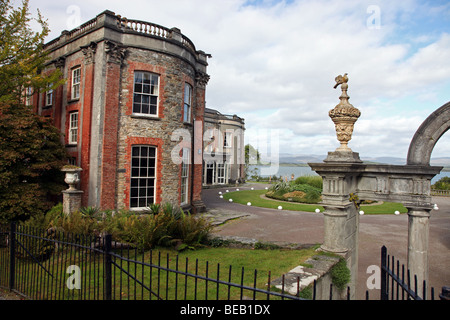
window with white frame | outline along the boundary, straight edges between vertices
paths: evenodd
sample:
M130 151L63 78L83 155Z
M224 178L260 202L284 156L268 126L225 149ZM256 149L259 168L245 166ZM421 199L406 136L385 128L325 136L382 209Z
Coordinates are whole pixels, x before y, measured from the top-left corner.
M73 99L79 99L80 95L80 91L81 75L81 68L79 67L72 70L72 78L71 97Z
M78 112L71 112L69 116L69 139L68 143L71 144L77 144L78 138L78 122L79 124L78 117Z
M32 101L33 89L32 87L27 87L25 90L25 104L26 106L30 106L32 105Z
M231 148L232 146L233 133L231 132L225 132L224 135L224 148Z
M217 183L220 184L225 184L227 179L226 180L227 174L227 164L225 163L217 163Z
M183 148L182 151L182 156L181 177L181 204L188 204L189 173L190 153L190 149L188 148Z
M147 208L154 203L155 199L156 162L156 152L157 148L153 146L138 145L132 146L131 155L131 165L130 208L133 209Z
M192 86L187 83L185 83L184 96L184 105L183 122L191 122L191 112L192 92Z
M50 84L48 89L45 94L45 106L49 106L52 105L53 101L53 89L51 89L51 88L53 84Z
M133 105L133 109L132 107L133 114L138 114L156 116L158 115L158 104L159 82L159 75L148 72L140 72L138 71L134 73L134 84Z
M205 153L212 153L215 149L215 134L217 129L211 128L207 128L209 129L205 130L204 137L205 137L204 144L205 145L204 150Z

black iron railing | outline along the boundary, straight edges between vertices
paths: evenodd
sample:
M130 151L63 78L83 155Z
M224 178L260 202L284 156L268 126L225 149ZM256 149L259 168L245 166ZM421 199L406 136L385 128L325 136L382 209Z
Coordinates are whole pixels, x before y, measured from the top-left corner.
M154 251L140 252L136 249L115 242L110 235L100 237L66 234L52 230L43 230L11 224L8 228L0 227L0 287L10 290L27 298L38 300L205 300L255 300L270 299L305 300L300 290L300 279L297 280L297 293L287 292L283 275L280 289L272 286L271 272L263 276L256 270L249 271L242 268L238 269L187 258L174 257ZM381 300L418 300L435 299L434 289L430 288L430 294L425 281L419 294L417 277L411 277L410 272L393 257L387 256L387 249L383 246L381 253ZM449 299L449 287L444 287L440 299ZM308 299L316 299L316 283L315 281ZM329 299L333 299L333 290L331 285ZM351 296L347 287L347 299Z
M427 286L427 282L423 279L422 288L420 291L418 284L418 279L416 275L412 276L409 269L405 268L404 264L400 265L399 260L396 260L394 256L389 256L387 253L387 249L384 245L381 250L381 293L380 300L435 300L435 292L433 287L429 288ZM430 290L428 296L428 289Z
M257 270L248 271L243 268L237 270L231 266L225 267L219 264L215 265L205 262L193 261L151 251L142 252L115 242L110 235L95 237L67 234L50 230L42 230L11 224L10 230L0 229L0 287L8 289L31 299L61 300L65 299L96 300L138 300L145 299L168 300L194 300L277 299L304 300L299 293L293 294L286 292L283 280L281 289L274 288L271 283L271 272L264 276L259 274ZM311 296L315 298L315 284Z

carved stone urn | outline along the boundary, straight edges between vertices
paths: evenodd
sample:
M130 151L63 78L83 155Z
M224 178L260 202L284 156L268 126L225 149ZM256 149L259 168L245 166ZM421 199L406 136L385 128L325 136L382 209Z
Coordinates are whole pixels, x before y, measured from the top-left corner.
M347 94L348 85L347 82L348 81L347 74L343 74L345 75L336 77L336 83L335 88L339 85L341 85L342 94L339 98L340 102L335 108L329 111L329 115L335 126L337 138L340 143L340 147L337 148L336 151L345 152L353 152L348 146L348 142L351 140L354 126L354 124L357 120L361 114L359 110L351 105L348 101L350 97Z
M74 166L67 165L62 168L61 171L65 172L65 177L64 181L69 185L69 189L66 190L68 191L73 191L77 190L76 186L80 181L80 173L82 170L82 168Z

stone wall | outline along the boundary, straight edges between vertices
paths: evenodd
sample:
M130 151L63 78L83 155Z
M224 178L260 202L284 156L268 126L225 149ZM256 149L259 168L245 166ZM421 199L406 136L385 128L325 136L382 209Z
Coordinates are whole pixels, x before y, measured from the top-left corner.
M131 145L136 144L150 144L158 147L157 187L157 202L170 202L178 205L180 201L180 186L181 166L172 161L171 151L178 145L180 141L172 141L172 133L178 129L187 130L193 137L193 124L183 124L182 119L184 85L186 81L194 87L194 79L195 73L192 67L186 63L174 57L153 52L149 50L130 48L127 51L127 58L123 65L121 80L120 118L119 120L117 192L118 197L117 204L118 208L128 207L128 201L130 177L130 161ZM159 74L160 86L158 117L152 118L133 115L132 110L134 71L147 71Z

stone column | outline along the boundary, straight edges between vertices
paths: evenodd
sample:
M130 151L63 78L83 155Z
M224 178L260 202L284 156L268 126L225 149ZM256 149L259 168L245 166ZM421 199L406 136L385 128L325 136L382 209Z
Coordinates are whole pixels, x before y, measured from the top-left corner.
M195 81L196 81L194 95L195 99L194 110L194 115L195 119L194 126L194 139L193 143L194 161L192 168L192 177L191 181L192 185L192 190L191 203L194 213L200 213L206 211L206 207L201 198L202 193L203 151L203 134L206 87L209 80L209 75L204 72L196 72Z
M407 263L412 277L417 276L418 286L418 292L421 296L423 287L423 280L428 281L428 253L429 231L429 221L431 208L407 207L408 211L408 254ZM414 290L414 277L411 279Z
M355 298L358 269L358 258L359 204L356 195L358 168L362 162L358 153L354 152L348 147L348 143L351 139L354 124L360 116L360 111L348 102L349 98L347 94L348 86L348 78L345 74L335 78L336 82L335 88L341 85L342 92L339 104L329 111L329 115L335 125L336 133L340 146L333 152L329 152L327 157L322 164L314 163L309 164L312 169L322 176L323 180L322 205L324 206L324 242L320 249L341 255L346 261L351 273L351 280L349 284L351 294L351 298ZM345 292L337 292L341 298L345 298Z
M119 113L121 72L122 64L127 52L126 48L115 42L109 40L105 42L105 50L106 58L104 98L103 115L103 125L101 157L101 161L100 200L100 207L103 209L114 209L117 207L116 198L117 176L117 151L119 124Z
M81 125L80 140L81 150L80 154L79 165L84 169L81 174L81 180L80 189L85 191L83 195L82 203L86 206L89 200L89 187L90 165L92 126L93 97L94 93L95 67L95 55L97 48L97 44L92 41L89 45L81 47L84 57L84 69L82 73L84 77L83 84L83 103L80 112L80 120Z
M339 207L323 204L325 211L323 212L324 218L324 242L320 248L324 251L331 252L345 256L349 250L346 242L345 227L347 220L348 213L348 209L344 206Z
M327 164L320 168L312 165L313 169L317 171L323 178L323 183L322 204L325 209L323 213L324 217L324 241L320 250L337 254L343 257L346 261L351 273L351 279L349 285L351 294L351 298L355 298L358 269L358 242L359 224L358 203L352 201L350 194L354 192L356 177L350 171L352 166L344 163L338 163L334 164ZM344 292L335 292L334 296L341 296L342 300L346 298L346 291ZM342 170L348 170L348 172L342 172Z

